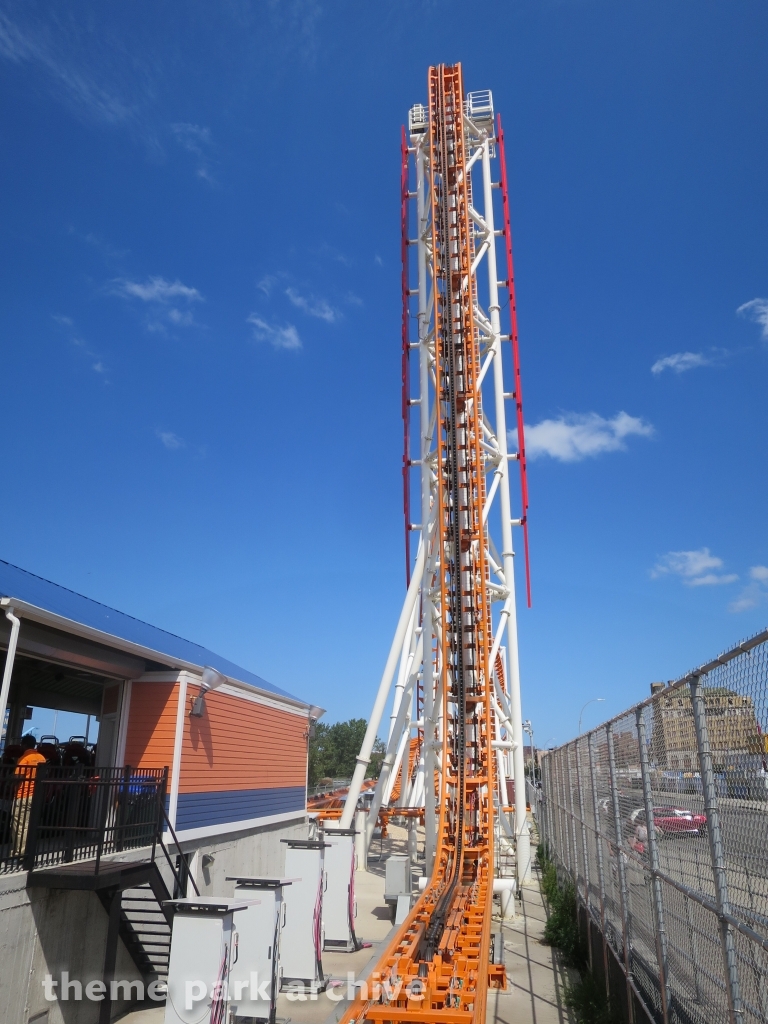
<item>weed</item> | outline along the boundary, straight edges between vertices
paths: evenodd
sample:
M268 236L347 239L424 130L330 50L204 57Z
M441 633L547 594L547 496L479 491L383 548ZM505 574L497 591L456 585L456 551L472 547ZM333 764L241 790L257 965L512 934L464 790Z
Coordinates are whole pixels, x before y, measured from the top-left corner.
M578 925L576 893L572 883L559 884L555 863L549 858L547 847L543 844L538 847L537 858L541 871L541 889L547 901L549 912L542 941L561 950L565 963L579 971L579 981L565 989L565 1003L574 1013L579 1024L613 1024L617 1019L611 1009L604 989L589 971L587 954L581 941Z
M567 987L565 993L565 1004L573 1010L579 1024L616 1024L617 1018L611 1008L607 999L605 989L588 970L584 970L576 984Z

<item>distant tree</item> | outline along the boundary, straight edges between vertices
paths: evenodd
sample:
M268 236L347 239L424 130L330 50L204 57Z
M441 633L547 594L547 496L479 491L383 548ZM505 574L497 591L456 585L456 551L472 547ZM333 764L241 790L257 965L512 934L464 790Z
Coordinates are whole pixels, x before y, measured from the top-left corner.
M314 787L321 778L348 778L352 776L367 726L366 719L351 719L345 722L339 722L331 724L318 723L309 742L309 786ZM366 773L366 777L378 777L385 750L385 744L377 738L374 744L371 760Z

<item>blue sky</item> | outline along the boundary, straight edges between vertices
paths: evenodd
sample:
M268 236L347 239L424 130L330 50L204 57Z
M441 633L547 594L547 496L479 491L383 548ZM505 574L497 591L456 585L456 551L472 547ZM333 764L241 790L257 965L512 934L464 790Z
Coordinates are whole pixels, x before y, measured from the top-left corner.
M768 615L766 476L768 333L768 63L768 9L763 2L532 0L472 5L451 2L319 3L314 0L55 4L0 0L2 299L0 310L4 422L0 557L217 650L285 688L328 707L330 718L368 715L404 590L400 477L399 131L411 103L424 101L428 63L463 61L468 89L491 88L506 128L529 451L533 608L519 610L524 711L544 744L571 737L586 699L606 698L585 713L585 726L647 695L650 680L671 678L765 625Z

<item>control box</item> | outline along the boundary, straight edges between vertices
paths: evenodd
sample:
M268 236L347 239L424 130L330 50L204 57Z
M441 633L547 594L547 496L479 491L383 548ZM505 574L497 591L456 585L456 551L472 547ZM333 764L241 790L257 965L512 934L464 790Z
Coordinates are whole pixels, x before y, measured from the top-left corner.
M274 1023L277 998L280 986L280 941L285 918L284 889L295 880L245 876L226 879L235 882L234 899L248 903L248 908L237 918L237 929L239 937L237 962L230 969L230 998L231 1014L239 1020L243 1018Z
M229 1020L229 980L231 968L238 960L238 935L233 918L246 910L249 904L242 900L213 897L196 897L167 901L175 910L172 928L167 997L164 1020L165 1024L187 1024L199 1020Z
M323 948L341 951L352 951L359 948L354 928L354 924L357 911L354 886L355 880L355 830L337 828L326 825L324 835L328 846L325 856L325 866L327 877L327 887L324 897L323 913L324 943Z
M325 858L327 843L321 840L283 840L286 845L285 874L295 880L284 892L285 916L281 945L282 989L308 989L314 992L323 991L327 985L322 966L323 928L323 898L326 885Z

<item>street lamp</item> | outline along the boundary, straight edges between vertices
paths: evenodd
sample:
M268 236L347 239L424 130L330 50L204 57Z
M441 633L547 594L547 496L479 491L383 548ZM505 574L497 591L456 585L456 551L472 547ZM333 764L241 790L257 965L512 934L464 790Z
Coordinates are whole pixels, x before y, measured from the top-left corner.
M585 703L582 708L580 714L579 718L578 735L581 735L581 725L583 713L587 706L592 703L597 702L604 702L606 698L593 698Z
M531 752L531 769L530 774L532 783L536 785L536 772L535 749L533 737L533 730L531 720L526 720L522 726L524 732L528 733L530 738Z

